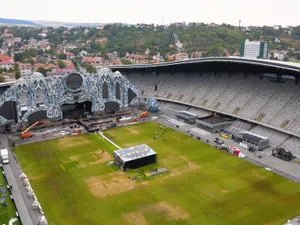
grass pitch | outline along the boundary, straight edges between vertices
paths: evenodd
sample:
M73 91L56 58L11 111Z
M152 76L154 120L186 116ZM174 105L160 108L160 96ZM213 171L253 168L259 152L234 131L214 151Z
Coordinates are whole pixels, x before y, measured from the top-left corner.
M103 133L121 147L127 147L146 143L158 153L158 165L151 165L124 173L114 166L106 166L107 162L111 161L114 147L103 141L96 135L86 135L74 136L15 147L15 151L23 169L28 176L46 215L52 225L80 225L85 224L94 225L115 224L134 225L169 224L182 225L191 224L198 225L202 224L211 225L262 225L281 225L287 220L300 214L300 185L214 148L180 133L169 129L165 134L166 142L160 139L154 141L153 136L157 130L157 123L148 123L108 130ZM129 176L135 176L142 172L148 172L157 167L165 167L170 170L170 174L147 181L140 182L128 179Z
M12 218L16 218L16 213L15 215L16 210L15 206L10 197L10 193L6 187L7 184L2 174L0 176L0 185L5 185L5 188L7 192L7 196L4 202L7 204L7 207L0 205L0 224L9 224L9 222ZM12 224L15 225L19 225L21 224L19 220ZM2 195L2 194L0 191L0 199Z

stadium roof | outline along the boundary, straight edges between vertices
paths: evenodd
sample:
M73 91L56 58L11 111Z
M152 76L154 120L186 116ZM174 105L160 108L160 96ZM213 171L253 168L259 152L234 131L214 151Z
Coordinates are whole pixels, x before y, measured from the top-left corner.
M219 62L232 63L246 64L264 66L276 68L280 69L284 69L291 70L296 72L300 72L300 63L285 62L272 60L262 59L257 59L241 57L205 57L207 58L190 59L178 61L167 62L156 64L145 64L123 65L114 65L108 66L112 69L124 69L126 68L131 69L152 68L169 67L167 66L183 65L201 63L206 63L211 62L215 63Z
M135 147L126 148L114 151L114 154L118 155L123 161L124 162L130 161L153 155L156 155L156 152L148 146L145 144L140 144L142 145L133 146Z

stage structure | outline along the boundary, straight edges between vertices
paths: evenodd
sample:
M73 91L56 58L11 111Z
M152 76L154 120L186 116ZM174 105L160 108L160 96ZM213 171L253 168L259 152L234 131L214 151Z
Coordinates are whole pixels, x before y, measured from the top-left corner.
M157 155L155 151L145 144L141 144L143 145L138 145L133 147L127 148L122 149L114 151L114 160L115 164L119 166L123 171L126 171L126 169L132 169L141 167L149 164L156 163L157 159Z
M12 123L27 122L30 115L39 112L43 112L48 119L63 119L62 105L67 104L83 103L88 101L91 102L91 112L95 113L103 111L106 103L113 102L118 104L119 108L126 107L130 104L134 104L139 99L138 92L128 79L123 76L120 72L112 72L110 69L106 68L95 74L90 74L84 71L82 72L75 71L61 75L46 77L39 73L33 73L31 76L18 79L15 83L0 96L0 125Z

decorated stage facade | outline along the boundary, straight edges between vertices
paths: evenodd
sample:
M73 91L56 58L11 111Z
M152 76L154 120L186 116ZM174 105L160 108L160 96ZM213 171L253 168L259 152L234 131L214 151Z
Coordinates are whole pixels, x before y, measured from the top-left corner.
M43 112L48 119L63 119L63 113L61 107L65 104L69 104L82 103L87 101L91 103L91 112L96 113L104 110L106 103L113 102L118 104L119 108L128 107L129 104L133 104L140 98L137 90L128 79L118 72L113 72L109 69L105 68L98 73L92 74L76 71L60 75L45 77L39 73L34 73L30 76L19 79L2 94L0 96L0 125L23 122L28 122L29 117L39 112Z

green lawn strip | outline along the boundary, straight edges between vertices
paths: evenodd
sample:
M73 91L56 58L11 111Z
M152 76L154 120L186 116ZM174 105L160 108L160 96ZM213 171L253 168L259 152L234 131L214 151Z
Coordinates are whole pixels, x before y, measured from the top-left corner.
M7 186L7 184L2 174L0 176L0 184L1 186L4 185L6 190L7 196L4 202L5 203L8 205L5 208L4 206L0 204L0 224L8 224L11 218L16 218L16 213L15 215L16 209L16 208L13 201L12 201L10 197L10 193L6 186ZM21 224L20 221L17 221L13 224L15 225L19 225ZM0 199L2 196L2 192L0 192Z

